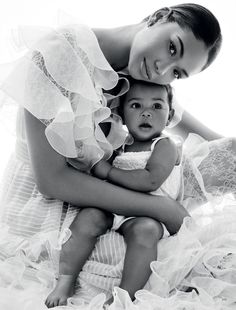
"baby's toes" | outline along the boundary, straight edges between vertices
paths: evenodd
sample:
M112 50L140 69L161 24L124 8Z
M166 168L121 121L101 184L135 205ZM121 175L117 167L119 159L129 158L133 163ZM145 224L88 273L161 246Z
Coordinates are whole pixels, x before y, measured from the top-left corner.
M45 305L49 308L51 308L51 301L48 297L45 302Z
M56 298L47 298L46 302L45 300L45 304L48 308L52 308L58 306L59 306L60 301L59 297L54 297Z
M67 305L67 297L61 297L58 302L58 306L62 306Z

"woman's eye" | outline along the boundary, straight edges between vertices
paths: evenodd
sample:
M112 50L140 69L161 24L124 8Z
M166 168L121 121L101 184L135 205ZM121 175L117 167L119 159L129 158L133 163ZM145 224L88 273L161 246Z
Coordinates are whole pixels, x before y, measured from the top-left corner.
M169 46L169 51L171 56L175 56L177 52L177 49L175 45L171 40Z
M138 103L132 103L131 106L131 108L136 109L140 107L140 104Z
M180 79L181 77L181 73L177 70L175 68L173 72L175 79Z
M155 103L153 106L154 109L162 109L162 104L160 103Z

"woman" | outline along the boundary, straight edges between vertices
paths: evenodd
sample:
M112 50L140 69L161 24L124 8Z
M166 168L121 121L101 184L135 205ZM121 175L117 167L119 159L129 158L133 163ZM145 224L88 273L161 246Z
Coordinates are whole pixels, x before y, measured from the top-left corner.
M23 38L30 51L1 85L2 89L21 105L18 116L18 136L15 153L5 175L2 199L3 213L2 219L3 227L1 235L1 253L4 259L4 268L11 272L14 265L18 267L19 276L16 281L6 274L3 285L20 285L25 289L23 294L24 299L31 294L41 296L36 281L44 283L41 295L46 297L45 286L50 286L58 266L58 253L60 246L70 238L69 226L78 210L78 206L87 211L87 220L92 221L95 227L98 220L104 224L102 231L107 221L106 213L100 210L131 216L149 216L163 222L172 233L178 230L186 214L185 210L173 200L162 197L153 197L130 191L101 181L85 173L102 158L109 158L113 150L121 145L124 140L115 117L109 118L110 111L102 91L112 89L118 82L116 71L125 70L135 78L162 84L169 83L178 78L184 78L201 71L208 67L216 56L221 44L221 36L219 24L213 15L203 7L192 4L185 4L159 10L140 23L114 29L91 29L80 26L67 26L50 33L43 28L31 37L27 31L23 33ZM94 260L96 266L93 272L87 270L79 285L87 288L88 278L102 290L113 286L119 279L116 274L111 278L102 276L102 281L95 276L99 261ZM100 124L104 120L112 125L107 138L102 132ZM123 242L117 239L120 243L116 250L123 252ZM168 207L162 208L162 198ZM94 293L90 286L90 299ZM33 291L27 293L30 285ZM43 305L43 297L39 301ZM86 231L87 235L94 233ZM121 88L120 93L125 90Z

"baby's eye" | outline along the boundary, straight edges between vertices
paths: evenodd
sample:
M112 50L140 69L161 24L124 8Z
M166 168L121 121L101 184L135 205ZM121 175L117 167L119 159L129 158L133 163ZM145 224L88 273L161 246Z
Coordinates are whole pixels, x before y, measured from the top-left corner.
M172 42L174 41L170 41L169 47L169 51L171 56L175 56L177 52L177 50L176 45Z
M140 104L135 102L136 103L132 103L131 106L131 108L135 109L140 108L141 105Z
M175 79L180 79L181 78L181 74L178 70L174 69L173 72Z
M162 104L160 103L155 103L154 105L153 103L153 108L156 109L162 109Z

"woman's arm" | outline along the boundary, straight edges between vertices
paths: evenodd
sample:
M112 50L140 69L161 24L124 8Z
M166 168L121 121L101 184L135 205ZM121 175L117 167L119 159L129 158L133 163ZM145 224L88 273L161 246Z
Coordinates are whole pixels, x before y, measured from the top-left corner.
M187 211L177 202L167 197L154 196L136 192L119 187L78 171L67 165L65 158L52 149L45 136L45 126L29 112L25 110L25 116L27 139L31 163L36 182L39 189L46 196L68 202L81 207L97 207L107 211L128 216L146 216L151 217L163 223L168 227L169 231L173 233L177 231L181 225L184 217L188 215Z
M167 130L168 132L180 135L181 136L185 139L186 139L189 133L195 133L201 136L205 139L209 141L221 138L223 137L210 129L186 111L184 111L182 117L181 121L174 127L170 129Z
M166 138L161 140L157 142L145 168L143 169L126 170L113 167L110 168L107 175L107 180L113 183L124 187L130 189L143 192L148 192L153 191L159 188L167 178L170 174L172 170L176 163L178 155L177 149L174 143L170 139Z

